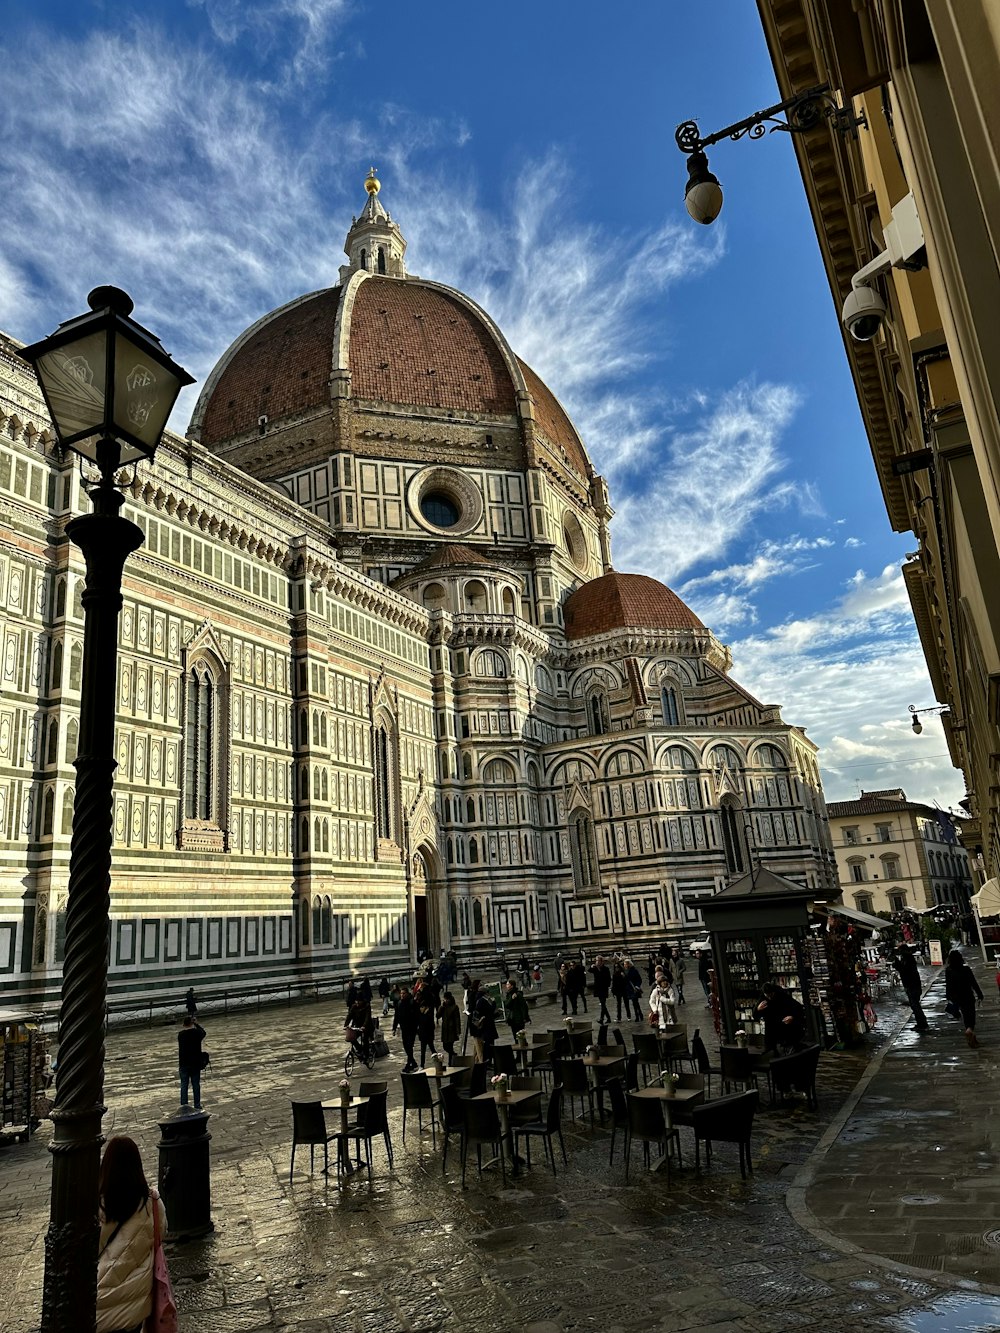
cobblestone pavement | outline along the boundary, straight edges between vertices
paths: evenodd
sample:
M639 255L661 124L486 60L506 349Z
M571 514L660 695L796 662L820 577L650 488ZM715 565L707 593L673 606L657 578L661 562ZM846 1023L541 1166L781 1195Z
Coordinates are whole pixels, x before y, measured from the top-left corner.
M695 1172L690 1130L681 1129L685 1166L666 1177L645 1172L638 1153L626 1187L619 1148L609 1167L609 1131L576 1120L565 1127L570 1164L555 1177L540 1165L504 1186L491 1169L462 1190L454 1144L445 1175L429 1134L417 1135L412 1119L402 1145L398 1042L375 1072L389 1078L395 1169L390 1173L380 1144L374 1145L374 1179L361 1172L345 1182L307 1173L308 1155L300 1149L295 1180L289 1183L290 1097L334 1096L340 1072L342 1008L334 1002L227 1017L203 1015L214 1065L203 1090L211 1128L214 1235L168 1248L183 1333L290 1330L300 1333L429 1333L433 1330L568 1333L572 1330L771 1333L776 1330L998 1329L1000 1322L961 1322L962 1303L948 1305L953 1279L901 1269L864 1252L879 1249L908 1263L993 1280L993 1252L950 1254L959 1209L977 1208L961 1218L961 1234L974 1236L999 1204L992 1139L999 1019L991 990L980 1052L969 1051L934 999L929 1066L908 1034L890 1040L905 1011L896 998L883 1002L881 1032L865 1050L823 1054L818 1114L798 1103L762 1108L754 1128L754 1176L743 1183L734 1146L717 1145L712 1169ZM29 1143L0 1151L0 1333L26 1333L37 1328L49 1185L48 1125ZM108 1039L105 1132L132 1134L155 1178L157 1120L177 1105L174 1028L115 1030ZM683 1017L708 1030L708 1010L692 1003ZM555 1012L539 1009L536 1025Z

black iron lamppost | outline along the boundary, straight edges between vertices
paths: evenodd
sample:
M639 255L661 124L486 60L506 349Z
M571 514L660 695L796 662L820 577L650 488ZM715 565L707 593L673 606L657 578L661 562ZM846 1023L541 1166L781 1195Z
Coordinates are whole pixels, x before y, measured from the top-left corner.
M83 602L85 620L76 786L72 831L55 1104L50 1225L46 1237L42 1333L92 1333L95 1326L98 1243L98 1183L103 1111L104 1026L108 957L118 623L124 562L143 542L142 530L119 513L125 495L114 486L118 469L154 454L180 389L193 382L146 329L129 318L134 303L122 290L104 285L89 293L90 312L63 324L52 336L24 349L22 355L34 365L59 442L96 467L100 477L87 484L94 511L69 522L67 535L84 553L87 571Z
M919 719L921 714L943 715L951 712L950 705L938 705L919 708L910 704L907 709L911 715L911 724L913 732L919 736L923 730L923 726Z
M689 175L685 191L685 207L695 221L708 225L715 221L722 209L723 193L718 178L709 171L706 148L726 138L738 140L744 137L759 139L767 133L766 122L771 122L770 131L780 130L792 133L803 133L815 128L825 120L842 133L853 132L858 126L868 124L864 116L855 116L851 110L840 106L827 85L820 85L760 111L702 139L697 123L692 120L681 123L675 131L675 141L679 150L687 155ZM778 119L784 113L786 120Z

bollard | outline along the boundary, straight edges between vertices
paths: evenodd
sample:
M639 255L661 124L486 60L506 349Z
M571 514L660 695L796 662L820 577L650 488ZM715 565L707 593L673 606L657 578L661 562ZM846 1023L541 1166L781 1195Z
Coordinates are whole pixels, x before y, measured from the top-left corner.
M169 1240L177 1240L203 1235L215 1229L211 1217L210 1162L209 1145L212 1137L207 1130L209 1114L205 1112L188 1112L176 1114L158 1123L160 1127L158 1189L166 1210Z

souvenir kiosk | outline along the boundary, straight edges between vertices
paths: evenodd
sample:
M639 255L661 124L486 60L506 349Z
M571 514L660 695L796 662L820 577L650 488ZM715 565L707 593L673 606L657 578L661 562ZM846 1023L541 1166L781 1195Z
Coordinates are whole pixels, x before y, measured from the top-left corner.
M752 1035L764 1033L762 1016L757 1013L764 983L773 981L792 992L806 1012L806 1041L826 1044L826 1031L813 974L814 943L810 938L809 906L814 892L759 865L699 905L706 927L711 933L717 997L716 1021L722 1041L733 1042L737 1030Z
M26 1141L50 1107L45 1092L51 1078L47 1066L47 1039L32 1015L21 1011L0 1010L0 1069L2 1076L0 1087L0 1137L9 1136Z

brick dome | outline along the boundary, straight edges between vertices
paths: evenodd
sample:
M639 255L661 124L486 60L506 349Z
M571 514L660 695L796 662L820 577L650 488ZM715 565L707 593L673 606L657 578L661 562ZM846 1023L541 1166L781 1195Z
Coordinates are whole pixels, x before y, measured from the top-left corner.
M667 586L647 575L612 572L582 585L571 594L564 604L563 614L566 639L574 640L598 635L622 628L647 629L705 629L704 625L689 607Z
M586 479L594 472L582 443L565 410L539 377L513 355L488 317L458 291L419 279L362 274L349 283L300 298L262 318L233 344L208 379L191 423L191 434L213 450L255 435L263 417L270 432L297 421L314 420L332 412L331 368L349 371L349 399L410 411L485 418L487 424L506 417L512 426L518 421L517 395L527 393L533 403L536 432L560 460Z

